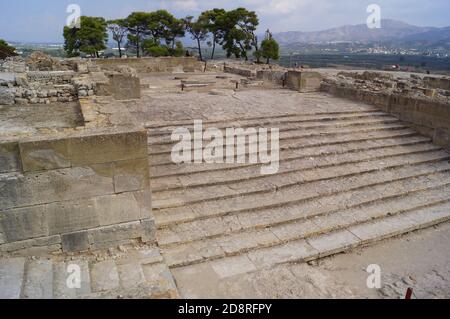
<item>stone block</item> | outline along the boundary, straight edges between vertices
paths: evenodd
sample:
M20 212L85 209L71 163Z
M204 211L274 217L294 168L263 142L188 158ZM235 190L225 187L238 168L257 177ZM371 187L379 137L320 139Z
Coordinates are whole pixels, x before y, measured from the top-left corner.
M140 264L138 263L129 263L117 266L121 285L123 289L130 289L136 287L141 284L145 282L144 274Z
M150 185L149 178L149 162L147 157L143 159L136 159L124 161L116 162L114 164L114 184L115 192L118 193L134 191L148 189Z
M49 231L50 235L70 233L93 228L100 226L99 219L96 210L96 206L94 200L84 200L82 201L59 202L47 205L46 210Z
M360 243L360 239L350 232L346 230L337 232L320 236L315 238L309 239L307 241L311 246L319 252L320 258L335 254L345 250L349 248L356 247Z
M152 243L156 241L156 228L155 221L152 219L141 220L141 224L143 228L143 230L142 241L148 243Z
M31 238L44 237L49 235L49 230L48 230L46 217L44 211L44 204L39 206L34 206L16 209L0 212L0 225L6 242L12 242L26 240Z
M211 266L220 278L223 279L234 276L256 271L257 269L256 267L245 254L244 256L239 256L226 258L211 262Z
M441 146L447 150L450 150L450 129L446 128L437 128L434 133L433 140L434 143Z
M100 226L106 226L135 221L139 221L141 213L139 204L134 197L133 193L124 193L122 194L108 196L98 197L94 199L95 203L96 212L99 218Z
M315 72L293 71L288 71L286 79L286 83L288 88L304 93L307 92L314 92L319 91L322 79L321 73Z
M18 143L14 142L9 142L11 143L5 142L7 143L0 143L0 173L19 171L21 169L20 162L19 148Z
M67 234L65 234L61 235L62 244L62 248L64 252L72 253L73 252L79 252L86 251L88 250L90 245L89 241L88 232L86 231L80 231L82 232L78 232Z
M47 251L51 252L56 251L60 249L61 237L58 235L54 236L51 236L33 239L21 241L14 242L0 245L0 252L25 252L34 250L38 250L43 247L48 247ZM28 256L31 254L27 254Z
M19 144L23 170L25 172L30 172L63 168L67 168L71 167L71 164L68 152L67 143L67 139L58 139L56 140L35 141L27 142L23 142Z
M24 285L23 292L23 298L28 299L53 299L53 264L51 260L37 260L29 262L27 269L27 273L26 278Z
M73 167L74 166L89 164L107 163L125 160L148 158L147 141L147 132L144 130L137 131L88 136L71 139L69 141L69 152Z
M89 267L87 261L81 260L75 260L70 262L64 263L65 262L54 263L54 299L73 299L85 296L91 293L90 278ZM68 286L67 283L69 277L72 273L68 271L72 270L70 266L75 267L73 266L79 267L81 280L79 288L75 285Z
M110 245L110 247L114 246L117 242L125 240L141 238L143 235L143 229L140 221L136 221L138 222L134 222L117 225L102 227L94 229L89 230L89 239L92 244L92 249L98 249L98 247L106 247L102 244Z
M152 208L152 193L150 189L149 189L141 191L133 192L133 194L140 208L140 219L153 219Z
M83 198L87 198L114 193L113 184L112 170L111 166L105 165L91 165L91 167L74 167L74 168L22 174L12 174L7 177L0 180L0 189L2 189L2 195L0 198L0 207L7 209L48 203L67 200L73 200Z
M14 89L5 87L4 86L0 86L0 105L13 105L15 102L15 94Z
M109 260L93 264L91 268L91 272L92 292L99 292L111 290L119 288L120 286L119 276L116 264L113 260Z
M24 278L25 262L26 262L25 258L12 258L8 259L0 259L0 299L19 299L21 295L21 291Z
M121 100L140 99L141 97L141 90L140 81L139 77L122 74L112 74L110 77L109 82L111 89L110 89L114 98L117 100Z

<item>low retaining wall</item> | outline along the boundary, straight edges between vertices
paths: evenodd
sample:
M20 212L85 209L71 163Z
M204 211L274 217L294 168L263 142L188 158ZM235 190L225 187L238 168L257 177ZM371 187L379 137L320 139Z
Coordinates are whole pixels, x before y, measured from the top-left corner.
M0 187L2 191L0 195L0 253L23 251L26 254L58 252L76 252L106 248L135 240L150 242L154 241L154 223L151 211L151 195L149 183L149 169L146 130L127 130L112 132L94 132L78 134L68 137L49 139L33 139L0 144Z
M101 59L93 60L94 63L104 70L109 71L115 71L116 66L127 66L136 69L139 73L168 72L202 72L204 69L204 63L199 61L193 57L162 57L160 58L139 58L111 59Z
M322 78L321 74L317 72L301 71L288 71L286 77L286 86L290 89L298 91L302 93L315 92L319 90L321 84Z
M224 72L238 75L246 77L256 77L256 71L255 71L248 69L234 67L225 65L224 68Z
M345 87L339 87L335 85L327 83L322 83L321 90L332 94L338 97L347 98L365 102L374 105L404 121L409 123L422 134L433 139L434 143L450 150L450 105L432 100L420 99L400 95L377 92L364 91L353 88Z
M256 76L258 80L264 80L262 81L273 83L273 84L282 86L285 84L286 74L287 72L283 70L283 71L262 70L258 70L260 71L257 71Z

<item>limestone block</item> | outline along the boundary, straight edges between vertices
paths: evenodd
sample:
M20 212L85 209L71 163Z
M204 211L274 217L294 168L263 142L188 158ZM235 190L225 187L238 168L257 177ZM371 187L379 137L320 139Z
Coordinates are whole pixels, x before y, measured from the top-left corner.
M18 299L20 298L23 281L24 277L25 263L26 262L25 258L13 258L9 259L0 259L0 299Z
M58 139L55 140L23 142L19 144L23 170L25 172L29 172L71 167L71 164L68 152L67 140L63 139Z
M143 236L141 237L143 242L150 243L155 242L156 240L156 228L155 221L152 219L145 219L147 220L142 220L141 222L143 229Z
M12 242L24 240L32 238L43 237L48 236L49 234L46 217L44 211L44 205L40 205L0 212L0 223L6 242Z
M152 193L150 189L149 189L141 191L133 192L133 194L140 207L140 219L153 219L152 208Z
M78 232L67 234L65 234L61 236L62 244L62 248L64 252L76 252L87 251L89 248L90 242L89 244L88 232L86 231L80 231L82 232Z
M61 237L58 235L55 236L52 236L33 239L23 241L19 241L2 245L0 245L0 252L15 252L22 251L26 252L32 250L36 248L47 247L47 251L50 252L57 251L60 247L57 246L61 243ZM31 254L24 254L28 256Z
M103 227L98 228L89 230L89 239L92 244L93 249L98 249L95 247L101 246L105 243L110 243L112 247L115 242L136 238L135 239L142 237L143 233L143 229L140 221L116 225Z
M115 99L120 100L141 99L141 91L140 80L138 77L125 74L112 74L110 77L110 90L112 94Z
M6 143L0 143L0 173L19 171L20 169L19 148L18 143L13 142L9 143L5 142Z
M14 89L1 86L0 87L0 105L13 105L15 102L15 94Z
M140 219L140 209L139 204L133 194L134 193L124 193L122 194L108 196L98 197L94 199L96 212L99 218L100 226L107 226L111 225L124 223L129 222L136 221Z
M433 139L433 142L443 147L448 150L450 150L450 129L446 128L437 128L435 131Z
M18 174L11 174L6 178L0 179L0 187L2 191L0 198L0 207L7 209L48 203L53 202L98 196L114 193L112 173L112 167L105 165L91 165L91 167L77 167L66 169L47 171L35 173L28 173L24 175Z
M94 200L84 200L82 201L76 201L52 203L47 205L46 210L49 232L52 235L69 233L94 228L100 226L99 218L98 217Z
M136 262L137 263L130 263L117 266L121 285L125 289L129 289L137 286L145 282L144 274L140 264Z
M53 299L53 268L52 261L48 260L38 260L36 261L31 261L28 265L27 270L27 274L23 290L23 297L26 299Z
M114 164L114 184L115 192L118 193L141 190L149 188L150 184L149 179L149 166L148 157L143 159L136 159L124 161L116 162Z
M350 232L345 230L306 240L310 245L319 252L320 258L328 256L345 250L349 248L357 246L361 241L361 240Z
M315 92L319 90L321 85L322 77L320 73L316 72L292 71L288 71L287 76L286 82L288 88L304 93L305 92Z
M106 163L117 161L143 158L147 158L147 133L144 129L139 131L135 131L119 133L115 133L75 138L69 140L69 156L74 166L87 164Z
M91 293L90 278L89 267L87 261L81 260L75 260L70 262L64 263L54 263L54 298L57 299L76 299L74 298L85 296ZM80 288L74 287L76 288L69 287L67 284L68 277L71 273L67 271L70 270L69 266L77 266L81 271L81 283Z
M116 264L113 260L109 260L93 264L91 269L92 291L94 292L98 292L111 290L119 288L119 276Z

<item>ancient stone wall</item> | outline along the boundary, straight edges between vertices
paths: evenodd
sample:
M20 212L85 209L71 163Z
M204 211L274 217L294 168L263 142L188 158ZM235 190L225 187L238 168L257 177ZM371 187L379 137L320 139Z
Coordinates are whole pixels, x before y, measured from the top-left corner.
M224 66L224 72L238 75L248 77L256 77L256 71L248 69L241 67L231 66L228 65Z
M348 98L365 102L379 107L383 110L394 115L400 119L409 123L422 134L431 137L435 143L449 150L450 150L450 104L431 99L419 98L384 92L377 92L362 90L356 88L341 86L330 83L322 83L321 90L335 95L339 97Z
M127 66L136 69L139 73L168 72L202 72L204 69L204 62L199 62L196 58L190 57L163 57L159 58L143 58L105 59L99 59L92 61L103 70L110 71L115 71L117 66Z
M280 85L281 86L285 84L286 74L287 72L283 70L279 71L265 70L258 70L256 76L258 80L262 80L266 82L272 83L276 85Z
M286 78L286 86L291 89L298 91L302 93L310 92L314 92L319 90L322 79L322 77L319 72L299 71L288 71Z
M88 130L57 138L36 138L0 143L0 214L0 253L23 251L24 255L45 252L74 252L106 248L135 240L147 242L154 242L154 224L151 211L151 194L149 186L149 169L147 145L147 134L145 130L116 129L103 131Z

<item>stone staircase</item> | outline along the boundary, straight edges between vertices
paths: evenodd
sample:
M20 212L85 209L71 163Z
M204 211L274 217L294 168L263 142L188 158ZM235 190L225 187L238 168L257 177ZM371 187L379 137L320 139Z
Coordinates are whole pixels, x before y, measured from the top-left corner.
M173 144L170 138L173 129L180 126L192 128L193 120L149 126L149 147L151 162L153 212L157 226L157 239L166 263L171 269L213 261L223 261L227 267L233 267L233 261L245 254L258 270L284 263L309 261L376 241L433 225L450 219L450 155L397 119L375 109L369 108L365 111L306 114L290 114L221 121L204 121L203 126L224 129L228 127L263 127L280 129L280 169L275 175L260 175L260 164L173 164L170 157Z
M111 256L102 257L82 256L58 260L54 258L29 258L21 257L0 259L0 299L71 299L80 298L84 299L97 298L177 298L178 292L170 271L164 263L158 247L146 247L142 249L135 249L122 253L118 252ZM78 266L81 282L79 287L70 286L66 283L71 279L70 275L74 273L73 265Z

